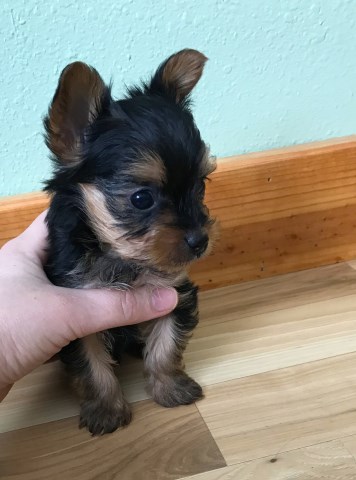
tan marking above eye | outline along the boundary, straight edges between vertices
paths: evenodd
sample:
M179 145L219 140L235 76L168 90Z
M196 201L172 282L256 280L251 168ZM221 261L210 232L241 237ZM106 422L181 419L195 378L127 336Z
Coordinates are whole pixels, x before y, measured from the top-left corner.
M142 184L149 183L153 183L158 186L162 186L166 181L166 172L164 164L162 158L156 153L147 151L145 152L140 152L137 156L137 160L133 161L129 168L125 172L133 177L137 183Z

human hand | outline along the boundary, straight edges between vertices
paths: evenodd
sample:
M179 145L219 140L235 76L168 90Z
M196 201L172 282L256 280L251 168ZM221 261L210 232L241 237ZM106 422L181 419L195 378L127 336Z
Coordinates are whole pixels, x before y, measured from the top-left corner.
M43 267L46 257L47 228L44 221L46 212L43 212L23 234L7 243L0 251L0 400L5 396L13 383L50 358L71 341L93 333L117 326L137 323L165 315L175 308L177 301L177 292L173 289L159 289L151 290L143 287L136 290L124 291L73 289L54 286L45 275Z

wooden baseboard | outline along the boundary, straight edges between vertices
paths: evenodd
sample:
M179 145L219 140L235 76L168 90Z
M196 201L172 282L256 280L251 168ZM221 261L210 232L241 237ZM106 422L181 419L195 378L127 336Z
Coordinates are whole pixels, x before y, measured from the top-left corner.
M222 159L218 162L218 169L212 176L212 181L207 187L207 203L213 215L219 219L221 236L212 256L196 263L192 270L192 276L202 289L214 288L241 282L348 260L356 257L356 136L265 152ZM48 200L42 192L0 199L0 245L17 235L42 211L47 207Z

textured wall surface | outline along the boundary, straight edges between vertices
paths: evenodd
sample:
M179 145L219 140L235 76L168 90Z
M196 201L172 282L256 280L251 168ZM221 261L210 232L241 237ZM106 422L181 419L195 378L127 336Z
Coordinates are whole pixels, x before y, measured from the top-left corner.
M171 1L161 0L88 0L84 2L60 0L2 0L0 6L1 71L0 122L0 196L36 190L49 173L49 164L43 143L41 119L54 92L60 71L69 62L80 59L94 65L106 80L114 78L114 96L122 95L124 82L128 84L148 75L166 56L179 49L189 47L200 49L210 58L205 74L194 95L196 118L204 137L217 155L228 155L350 134L356 131L356 6L354 0L290 0L286 1L230 0Z

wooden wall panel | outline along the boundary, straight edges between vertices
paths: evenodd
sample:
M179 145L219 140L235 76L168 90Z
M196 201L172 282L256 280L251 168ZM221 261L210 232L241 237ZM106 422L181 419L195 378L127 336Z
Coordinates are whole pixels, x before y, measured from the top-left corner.
M218 162L218 168L207 188L207 202L212 212L219 220L221 234L213 255L196 263L192 270L192 276L203 289L214 288L240 282L356 258L356 135L345 138L265 152L222 159ZM45 194L35 193L0 199L0 245L21 232L47 205Z

